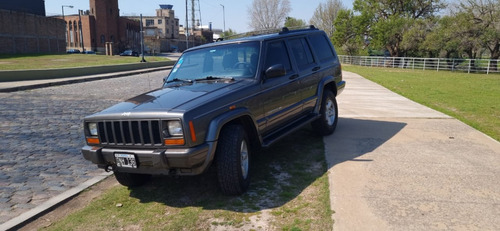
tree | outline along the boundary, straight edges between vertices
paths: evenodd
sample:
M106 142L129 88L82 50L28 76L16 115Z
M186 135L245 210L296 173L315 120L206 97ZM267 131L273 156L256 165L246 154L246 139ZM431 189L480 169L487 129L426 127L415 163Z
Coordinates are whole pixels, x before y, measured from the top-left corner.
M364 34L362 33L363 29L361 18L354 16L354 11L341 9L338 13L336 20L334 21L335 33L333 34L332 41L336 48L340 48L342 51L351 56L359 54L359 50L365 46L364 41Z
M465 23L476 33L472 34L473 38L480 43L482 47L488 50L490 54L490 59L499 59L500 55L500 0L462 0L459 6L459 14L464 18L469 19ZM492 66L494 70L498 70L496 61Z
M310 24L326 32L329 38L332 38L335 30L334 23L335 19L337 18L338 12L344 8L340 0L327 0L326 3L320 3L317 7L314 13L312 18L310 20Z
M402 50L406 50L406 56L421 57L439 57L441 49L435 49L434 47L426 46L426 41L428 41L428 37L431 36L432 32L436 29L437 25L438 18L430 17L425 19L415 19L412 25L404 32L402 42L401 41Z
M405 51L402 45L403 37L409 28L414 24L416 19L424 19L432 17L445 6L442 0L355 0L353 9L361 14L359 16L369 19L369 26L366 27L366 33L370 40L370 45L379 48L383 48L388 50L391 56L396 57L404 55Z
M265 30L278 29L283 26L284 21L291 10L290 1L288 0L253 0L252 5L248 7L248 12L250 16L250 21L249 26L255 30Z
M237 34L236 31L235 31L230 28L228 30L224 31L223 36L221 37L226 38L230 38L236 35Z
M298 27L304 27L306 26L306 22L305 21L301 19L297 19L292 17L287 17L285 21L285 27L291 28Z

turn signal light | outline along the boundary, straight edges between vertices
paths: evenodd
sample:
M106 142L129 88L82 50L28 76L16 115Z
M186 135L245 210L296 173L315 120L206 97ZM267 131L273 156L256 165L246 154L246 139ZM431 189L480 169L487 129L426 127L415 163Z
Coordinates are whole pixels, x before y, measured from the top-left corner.
M86 138L87 143L90 144L99 144L100 142L98 138Z
M184 139L180 138L182 139L165 139L164 142L165 145L184 145L185 143Z

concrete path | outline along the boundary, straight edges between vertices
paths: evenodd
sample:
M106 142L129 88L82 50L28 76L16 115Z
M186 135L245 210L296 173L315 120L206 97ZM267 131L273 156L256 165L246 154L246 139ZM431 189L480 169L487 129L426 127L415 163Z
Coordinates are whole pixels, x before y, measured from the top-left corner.
M344 72L344 77L348 84L345 90L338 98L340 118L336 132L325 139L331 194L331 205L334 212L334 231L353 230L500 230L500 143L457 120L402 97L356 74Z

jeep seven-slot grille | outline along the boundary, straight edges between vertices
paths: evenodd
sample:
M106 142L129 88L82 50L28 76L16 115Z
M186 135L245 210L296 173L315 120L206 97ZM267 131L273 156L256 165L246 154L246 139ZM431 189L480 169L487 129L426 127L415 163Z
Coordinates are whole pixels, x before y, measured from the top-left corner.
M162 144L160 121L158 120L152 120L148 121L110 121L98 122L98 131L101 144L110 145L121 145L144 146L161 146Z

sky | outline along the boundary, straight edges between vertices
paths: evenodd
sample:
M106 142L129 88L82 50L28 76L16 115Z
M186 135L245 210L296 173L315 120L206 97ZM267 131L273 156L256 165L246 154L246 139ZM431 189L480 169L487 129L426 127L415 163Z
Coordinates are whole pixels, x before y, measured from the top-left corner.
M225 13L225 29L228 30L229 28L239 33L250 31L249 22L248 8L251 4L253 0L199 0L201 8L201 17L203 25L208 25L209 22L212 22L213 28L223 29L224 20L223 19L223 9L221 5L224 5ZM175 17L179 19L181 25L184 25L186 20L185 16L186 4L186 0L144 0L140 1L134 0L119 0L120 16L138 16L141 14L144 16L155 16L160 4L171 4L175 13ZM62 5L71 5L75 8L64 7L64 15L77 14L79 9L84 10L89 10L89 0L45 0L46 12L47 16L62 15ZM290 0L291 4L292 10L288 16L304 20L308 23L319 3L326 2L326 0ZM351 9L353 0L342 0L344 7Z

